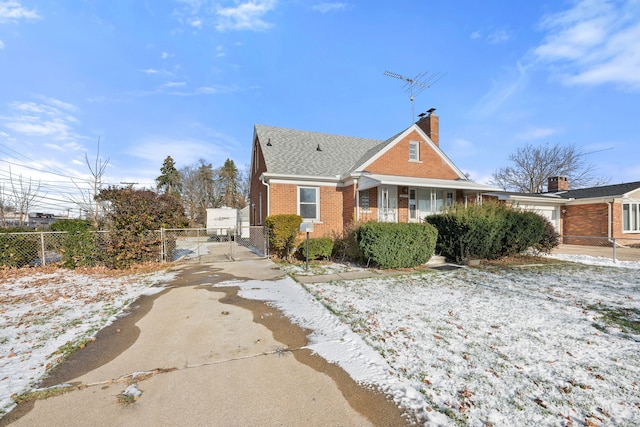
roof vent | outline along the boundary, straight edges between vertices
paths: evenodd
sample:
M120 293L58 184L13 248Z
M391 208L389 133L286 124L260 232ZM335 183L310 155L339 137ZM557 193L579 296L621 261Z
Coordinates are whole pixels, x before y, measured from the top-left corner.
M272 146L270 138L269 137L267 144L265 145L269 146Z
M318 144L316 150L317 151L322 151L321 146L320 148L320 144Z

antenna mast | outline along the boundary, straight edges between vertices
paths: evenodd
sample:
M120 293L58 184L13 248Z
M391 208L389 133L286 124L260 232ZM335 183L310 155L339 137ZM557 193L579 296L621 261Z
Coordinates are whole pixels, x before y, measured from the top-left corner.
M439 73L429 75L428 72L420 73L413 78L409 78L393 72L385 71L384 75L405 81L405 92L409 93L412 110L412 123L415 123L414 102L414 98L425 89L429 88L443 77L445 74ZM417 87L415 91L413 86Z

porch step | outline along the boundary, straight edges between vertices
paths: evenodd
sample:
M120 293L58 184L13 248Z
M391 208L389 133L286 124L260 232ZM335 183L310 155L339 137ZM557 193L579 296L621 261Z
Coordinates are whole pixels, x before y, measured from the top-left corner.
M447 264L446 260L444 256L436 255L434 254L425 265L429 267L438 266L444 265Z

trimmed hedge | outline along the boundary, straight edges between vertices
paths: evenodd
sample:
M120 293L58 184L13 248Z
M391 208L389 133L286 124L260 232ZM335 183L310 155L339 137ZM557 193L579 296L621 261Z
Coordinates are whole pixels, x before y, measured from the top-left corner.
M373 262L383 269L396 268L411 268L425 263L430 259L434 252L438 233L435 227L425 223L384 223L370 222L361 225L356 232L356 240L365 260Z
M545 225L544 218L534 212L517 210L500 203L486 203L481 206L473 205L467 207L457 206L444 213L427 217L426 221L438 229L437 251L448 259L458 262L468 259L493 259L517 254L537 245L541 241Z
M309 260L323 259L327 259L331 257L334 245L333 239L326 237L320 238L310 238L308 242L308 254ZM304 260L307 255L307 243L305 238L298 246L297 252L299 257Z
M299 233L299 228L302 221L302 216L291 214L276 215L268 216L265 221L269 238L270 250L276 253L281 258L288 259L291 249L295 247L295 243Z

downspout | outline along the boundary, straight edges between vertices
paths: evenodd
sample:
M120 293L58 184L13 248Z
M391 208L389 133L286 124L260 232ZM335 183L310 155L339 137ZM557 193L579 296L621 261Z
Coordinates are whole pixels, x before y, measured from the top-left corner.
M267 203L267 211L265 217L265 218L269 216L270 214L270 186L265 180L264 174L262 174L261 179L262 184L267 187L266 199Z
M356 219L355 217L356 223L358 223L360 219L359 200L358 180L359 179L355 179L355 183L356 201Z

